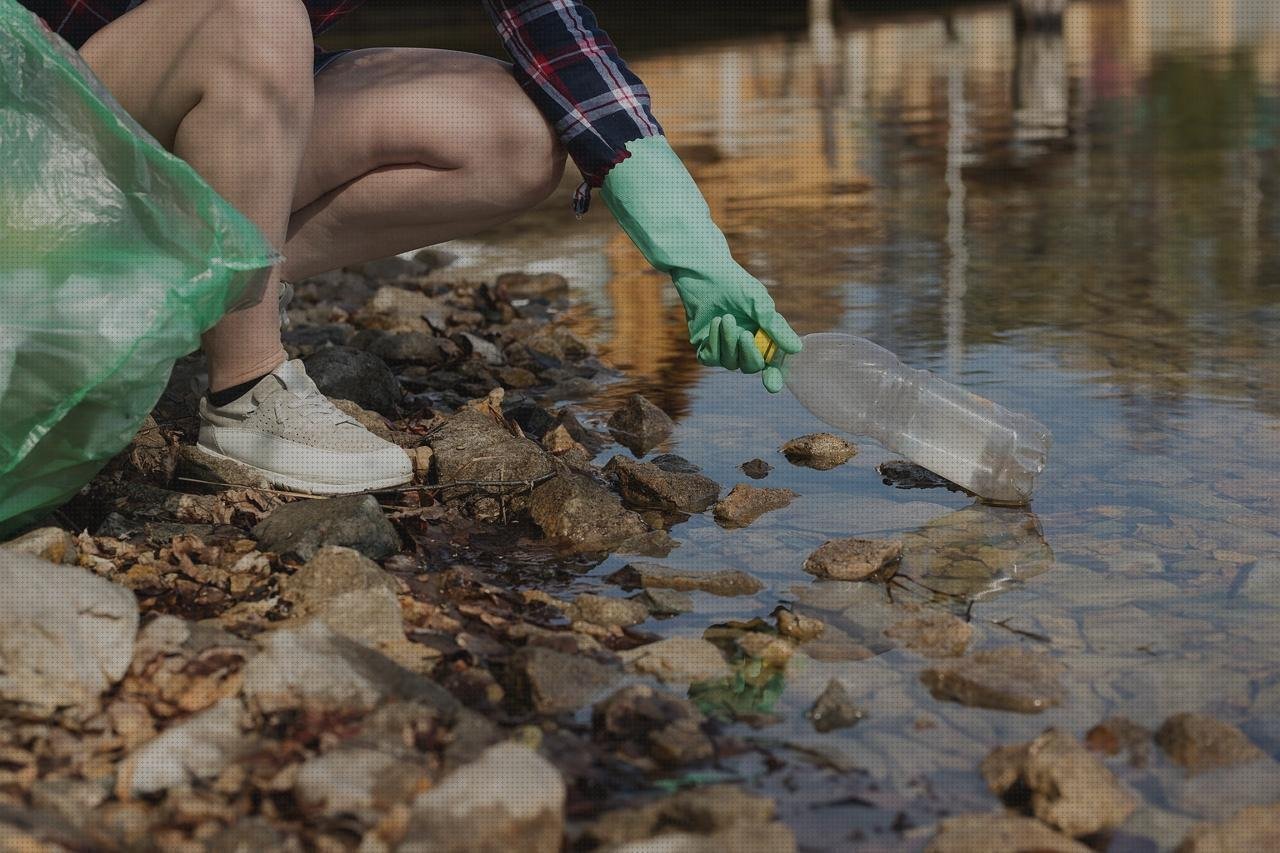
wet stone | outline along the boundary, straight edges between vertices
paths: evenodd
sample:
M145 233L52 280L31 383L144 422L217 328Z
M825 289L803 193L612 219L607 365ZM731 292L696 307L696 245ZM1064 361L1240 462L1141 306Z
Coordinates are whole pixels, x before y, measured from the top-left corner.
M815 617L789 610L784 607L779 607L774 614L777 621L778 630L781 635L799 643L804 643L815 639L824 633L827 626L823 621Z
M612 550L626 542L649 531L638 515L623 508L615 495L585 476L573 474L557 476L535 488L530 503L530 515L546 537L577 553L596 553Z
M528 696L533 706L539 713L552 715L577 710L592 701L596 695L616 680L619 674L618 670L581 654L568 654L543 647L527 646L518 650L511 658L509 670L514 689Z
M376 499L371 495L353 495L326 499L304 500L278 506L252 529L252 534L263 550L283 554L293 554L305 560L312 559L321 548L328 546L342 546L353 549L372 559L380 559L400 551L400 539L395 529L385 517Z
M731 675L732 671L719 648L707 640L691 637L670 637L652 644L623 652L621 656L630 669L642 674L651 675L662 681L672 683L688 683L711 680Z
M627 599L623 599L590 594L582 594L576 598L566 611L571 619L606 627L617 626L632 626L643 622L649 617L649 610L643 603Z
M743 463L740 468L745 475L753 479L762 479L767 476L771 472L772 468L768 463L761 459L756 458Z
M689 513L699 513L713 505L719 497L720 488L718 484L703 475L682 459L667 455L665 466L657 460L651 463L633 461L623 456L614 456L603 470L615 479L624 502L630 507L646 509L663 509Z
M899 642L906 648L930 658L958 657L963 654L969 645L973 631L971 624L949 612L930 608L921 608L919 614L899 621L884 630L884 635Z
M946 488L951 491L964 491L961 487L931 472L919 465L905 460L890 460L877 465L876 471L881 475L883 483L901 489L915 489Z
M1280 849L1280 802L1269 805L1251 805L1240 810L1229 819L1220 823L1201 823L1194 826L1177 849L1177 853L1236 853L1240 851L1259 851Z
M633 562L606 577L606 582L619 585L626 589L649 589L660 588L687 592L697 590L725 597L752 595L764 588L761 582L745 572L727 569L708 572L671 568L657 563Z
M776 805L771 798L750 794L735 786L721 784L696 787L641 806L608 812L586 830L585 837L591 842L608 850L651 851L697 851L730 850L745 853L793 853L796 843L788 829L775 821Z
M807 572L821 578L855 581L864 580L900 559L902 552L902 542L898 540L875 540L854 538L827 541L806 559L803 569Z
M688 593L677 590L656 587L645 590L631 599L640 603L647 608L650 614L657 617L668 617L690 612L694 609L694 603L692 598Z
M458 344L448 339L423 332L390 332L368 328L357 333L350 339L350 346L363 350L389 364L408 364L434 367L454 361L463 355Z
M829 470L842 464L857 454L858 449L856 445L829 433L817 433L803 436L786 442L780 449L784 456L793 464L820 470Z
M555 273L529 274L521 272L512 272L499 275L495 282L498 288L505 291L511 299L547 298L567 296L569 289L568 281L565 277Z
M856 706L846 688L837 679L832 679L806 715L816 731L824 733L834 730L853 726L865 716L864 712Z
M702 730L703 715L690 700L644 685L632 685L616 692L593 708L593 738L620 748L631 760L644 764L650 759L663 767L673 767L705 760L714 756L713 743Z
M723 527L732 529L749 525L765 513L788 506L798 495L789 489L759 488L744 484L739 484L734 487L725 498L715 505L713 513L716 521Z
M1050 728L1034 740L1017 746L997 747L982 761L981 772L991 791L1013 806L1025 799L1032 814L1038 819L1070 836L1077 837L1115 828L1122 824L1137 807L1137 798L1121 784L1096 755L1071 736Z
M317 351L304 359L307 373L322 393L331 398L349 400L364 408L384 414L394 414L400 398L400 387L389 367L379 358L367 352L350 347L331 347Z
M1058 833L1038 820L1006 812L957 815L943 820L937 833L925 849L927 853L1050 853L1090 853L1091 848L1073 839Z
M626 401L608 420L608 427L615 440L630 450L637 456L642 456L668 438L674 430L674 423L667 414L640 394L633 394Z
M1193 773L1251 762L1265 757L1265 753L1250 741L1237 727L1207 715L1194 713L1181 713L1169 717L1155 734L1155 741L1174 763L1186 768Z
M1128 753L1130 764L1136 767L1146 766L1150 758L1152 738L1152 732L1144 727L1124 717L1110 717L1087 731L1085 738L1085 745L1093 751L1110 756L1119 754L1123 751Z
M1046 655L1030 652L1018 646L1008 646L974 653L949 666L926 669L920 677L936 699L953 701L963 705L1024 713L1039 713L1064 701L1066 694L1059 677L1066 667Z

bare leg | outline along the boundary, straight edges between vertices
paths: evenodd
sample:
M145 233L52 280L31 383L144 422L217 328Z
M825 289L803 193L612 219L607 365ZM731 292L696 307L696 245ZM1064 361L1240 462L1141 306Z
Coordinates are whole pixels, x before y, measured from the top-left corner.
M81 49L81 54L125 109L160 141L193 166L215 189L258 225L275 246L283 246L313 109L312 42L305 6L297 0L214 0L200 4L177 0L149 0L97 32ZM286 358L279 339L277 279L274 274L259 305L227 316L205 336L204 345L209 358L211 389L220 390L274 369Z
M565 157L550 127L516 83L505 63L469 54L434 49L376 48L352 52L334 61L316 79L315 115L302 165L285 247L284 277L289 280L463 236L510 219L546 198L561 180Z

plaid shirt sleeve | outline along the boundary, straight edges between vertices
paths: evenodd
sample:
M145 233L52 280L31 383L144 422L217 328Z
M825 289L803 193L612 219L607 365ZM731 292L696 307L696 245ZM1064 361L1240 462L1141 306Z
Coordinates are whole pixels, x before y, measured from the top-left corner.
M629 155L625 143L663 133L651 111L649 93L641 81L625 65L607 34L600 28L593 13L579 0L482 0L515 66L517 79L548 120L585 179L574 198L576 212L585 212L591 188L600 187L610 169Z

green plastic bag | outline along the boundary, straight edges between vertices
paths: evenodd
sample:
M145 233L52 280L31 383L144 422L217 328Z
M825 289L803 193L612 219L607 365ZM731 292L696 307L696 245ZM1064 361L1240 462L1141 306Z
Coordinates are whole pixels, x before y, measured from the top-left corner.
M0 536L73 496L113 456L126 447L164 389L175 360L198 347L200 335L228 311L260 300L269 268L282 258L258 228L211 188L186 162L168 152L118 105L74 49L13 0L0 0L0 305Z

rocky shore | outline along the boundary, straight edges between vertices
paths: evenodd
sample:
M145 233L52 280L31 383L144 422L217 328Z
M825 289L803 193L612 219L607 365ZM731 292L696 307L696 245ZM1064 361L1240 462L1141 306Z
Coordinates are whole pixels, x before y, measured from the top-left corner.
M774 773L803 752L743 735L743 728L768 731L782 674L793 659L859 661L896 648L928 662L919 678L936 699L1001 713L1038 714L1065 701L1061 663L1029 642L978 648L958 595L886 596L905 557L902 540L832 539L803 560L803 571L849 590L842 619L790 601L767 602L768 618L716 623L699 636L663 636L660 621L692 611L694 594L729 599L762 594L761 580L731 566L691 572L664 564L679 525L699 513L734 531L802 499L793 489L714 481L685 459L659 450L674 428L666 412L638 394L602 411L590 401L618 377L562 322L569 285L560 275L512 273L481 283L461 280L431 251L299 282L284 340L322 390L361 423L404 448L416 465L413 485L389 492L321 500L279 492L192 448L200 360L179 363L166 394L131 447L45 525L0 547L0 699L0 840L13 849L532 851L795 851L794 819L731 770L753 762ZM952 816L942 791L930 826L902 821L886 844L942 851L1099 850L1141 801L1120 770L1150 761L1194 773L1272 761L1240 731L1211 717L1181 713L1153 732L1118 718L1083 733L1048 729L1029 743L996 745L979 770L1000 810ZM1185 851L1275 848L1280 811L1257 805L1187 832ZM833 678L806 715L818 738L859 725L858 692ZM858 449L831 435L801 436L781 449L790 463L825 471L846 463ZM630 559L589 592L571 590L572 581L613 553ZM765 479L771 466L752 459L743 475Z

